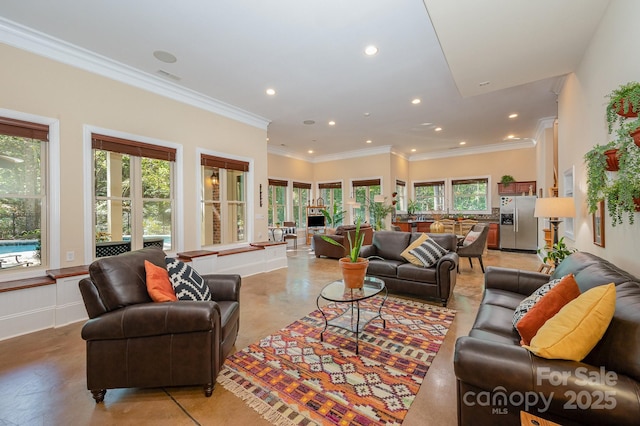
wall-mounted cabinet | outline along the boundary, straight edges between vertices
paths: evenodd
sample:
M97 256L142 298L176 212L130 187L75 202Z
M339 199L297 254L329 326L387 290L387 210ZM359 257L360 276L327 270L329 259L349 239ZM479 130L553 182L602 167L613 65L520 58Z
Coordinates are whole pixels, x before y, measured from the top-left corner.
M518 181L507 184L498 183L498 193L501 195L529 195L531 192L531 195L536 195L536 181Z

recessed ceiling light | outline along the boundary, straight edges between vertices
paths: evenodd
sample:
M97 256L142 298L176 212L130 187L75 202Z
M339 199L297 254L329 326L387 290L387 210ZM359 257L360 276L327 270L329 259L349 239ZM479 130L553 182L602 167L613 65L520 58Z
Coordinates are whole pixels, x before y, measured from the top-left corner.
M411 103L415 105L422 103L420 102L422 101L418 98L416 98L412 100Z
M366 142L367 144L371 144L372 142L372 140L367 140Z
M433 130L437 132L438 132L442 130L442 128L441 127L437 127Z
M490 84L490 81L486 81L479 83L479 85L480 87L487 86Z
M269 140L268 136L266 139L267 143Z
M434 124L429 122L428 122L424 122L420 124L423 126L428 126Z
M519 117L518 116L518 114L516 113L512 113L514 114L511 114L507 117L511 119Z
M266 88L266 94L271 96L275 95L276 91L272 88L268 88L267 90Z
M334 126L336 124L335 121L331 120L333 121L329 121L328 123L330 126Z
M309 154L313 154L315 152L313 150L309 150L308 152Z
M365 112L363 115L366 117L369 117L370 115L370 113L369 112Z
M178 60L177 59L174 55L168 52L160 50L158 50L153 52L154 57L160 61L166 63L174 63Z
M511 135L513 134L509 135L508 134L507 139L514 139L515 137L515 135Z
M378 53L378 49L376 46L372 45L365 47L365 54L368 56L372 56L377 54Z
M303 124L307 125L311 125L315 124L315 121L313 120L307 120L303 121Z
M411 148L411 152L416 152L417 151L414 147L412 150Z
M466 141L462 141L458 144L463 145L467 144L466 143Z

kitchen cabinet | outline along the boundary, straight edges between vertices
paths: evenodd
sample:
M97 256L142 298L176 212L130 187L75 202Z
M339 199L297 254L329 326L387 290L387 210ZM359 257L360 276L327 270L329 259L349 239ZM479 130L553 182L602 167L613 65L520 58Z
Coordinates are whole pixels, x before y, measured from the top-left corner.
M411 223L405 222L394 222L393 225L400 227L401 231L406 232L411 232Z
M427 233L431 232L430 227L433 222L427 221L423 222L417 222L417 232L422 232Z
M489 223L489 230L487 238L487 248L492 249L499 249L500 247L499 231L499 227L498 223Z
M498 193L501 195L521 195L524 194L528 196L531 188L531 195L536 195L536 181L518 181L507 184L498 183Z

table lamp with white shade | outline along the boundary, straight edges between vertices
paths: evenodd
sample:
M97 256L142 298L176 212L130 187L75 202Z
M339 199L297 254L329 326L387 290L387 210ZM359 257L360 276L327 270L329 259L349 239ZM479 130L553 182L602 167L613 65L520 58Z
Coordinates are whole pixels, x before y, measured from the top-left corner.
M536 199L534 213L534 217L541 218L549 218L552 225L554 234L553 243L554 245L558 243L558 227L561 222L560 218L571 218L575 217L575 206L573 197L550 197L548 198L540 198Z

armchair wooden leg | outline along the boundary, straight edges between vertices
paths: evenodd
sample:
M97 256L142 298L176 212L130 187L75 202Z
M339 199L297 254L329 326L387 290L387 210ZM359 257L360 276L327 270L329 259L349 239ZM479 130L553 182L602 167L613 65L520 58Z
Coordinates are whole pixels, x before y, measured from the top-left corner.
M483 273L483 275L485 271L484 268L482 258L482 256L479 257L479 262Z
M106 393L106 389L100 389L98 390L91 390L91 392L96 403L100 403L104 401L104 398Z
M471 257L467 258L469 259L469 261L471 269L473 268L472 262L472 258Z
M214 384L212 383L207 383L209 384L205 384L203 388L206 397L211 397L214 388Z

